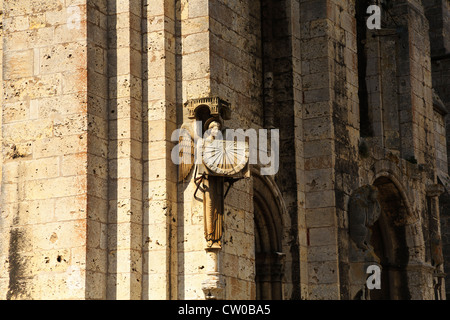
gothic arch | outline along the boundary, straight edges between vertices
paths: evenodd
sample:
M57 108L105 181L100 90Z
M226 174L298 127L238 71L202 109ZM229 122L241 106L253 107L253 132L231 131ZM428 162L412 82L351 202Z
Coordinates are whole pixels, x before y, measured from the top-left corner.
M388 169L379 170L375 175L371 185L386 186L385 192L391 190L391 194L395 194L397 199L401 199L403 210L402 216L397 214L398 218L397 223L402 223L405 227L405 234L410 254L410 264L421 263L421 261L425 261L425 242L422 229L422 222L419 213L412 210L413 209L411 198L415 196L415 193L410 189L409 191L404 185L407 183L402 183L400 179L401 173L400 169L389 162L390 165Z
M375 185L376 181L382 178L388 179L392 183L402 200L405 204L406 214L411 223L415 221L415 215L413 214L408 196L405 191L405 189L400 181L397 177L401 175L400 170L397 166L390 165L388 170L384 169L376 173L372 181L372 185Z
M374 290L371 294L371 299L390 299L394 300L405 299L410 299L411 295L409 291L407 271L407 267L410 261L407 230L408 212L408 207L400 191L394 182L386 176L381 176L375 180L373 185L379 190L379 200L382 210L381 215L377 222L371 228L372 233L372 238L371 242L374 248L375 253L378 257L383 271L381 276L382 281L381 290Z
M383 170L379 170L374 177L372 183L379 191L379 199L382 210L381 217L371 229L373 233L372 241L383 268L382 290L373 292L372 297L380 299L410 299L415 295L412 280L422 265L421 261L425 261L425 244L420 217L413 211L408 195L414 195L412 190L405 191L404 183L400 183L400 169L391 163L383 163ZM378 162L378 169L381 169Z
M379 260L362 252L358 253L354 242L350 240L349 271L350 299L358 299L370 296L370 299L388 299L393 300L420 299L429 293L420 289L424 281L432 276L432 271L425 261L426 247L422 218L419 210L412 210L423 200L421 190L415 189L412 181L403 174L399 166L391 161L384 159L373 163L373 176L367 181L369 185L376 187L378 191L378 199L381 209L381 215L375 224L368 226L372 233L370 243L373 247L375 255ZM374 263L382 266L382 290L360 290L362 284L365 288L366 275L365 277L366 268ZM359 278L360 271L364 277ZM410 187L406 188L410 182Z
M256 299L267 300L281 300L283 297L284 269L286 252L285 241L286 220L284 216L286 212L282 198L281 193L273 180L269 177L259 175L256 169L252 171L253 180L253 197L254 211L255 233L255 271L256 293Z

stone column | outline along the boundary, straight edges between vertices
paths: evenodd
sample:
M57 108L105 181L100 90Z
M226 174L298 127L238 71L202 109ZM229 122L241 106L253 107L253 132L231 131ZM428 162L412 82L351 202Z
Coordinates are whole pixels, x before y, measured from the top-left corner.
M176 40L174 44L174 48L177 55L176 63L177 67L176 71L177 117L177 126L180 127L184 123L189 123L189 116L188 108L183 105L190 100L212 96L211 92L210 75L211 64L210 53L210 37L209 0L182 0L177 2L175 26L176 34ZM204 250L205 246L203 216L203 199L200 191L197 195L197 199L193 197L196 187L193 178L195 174L191 173L191 179L184 183L178 184L178 217L177 233L179 240L176 247L179 254L177 267L179 271L178 294L178 299L205 299L205 294L202 288L202 284L206 277L207 270L216 270L213 268L207 269L208 254ZM195 167L191 170L195 173Z
M431 163L435 157L434 147L433 120L433 106L430 49L430 44L428 32L429 28L421 1L413 0L403 0L394 2L392 8L387 9L394 20L391 25L396 27L398 35L397 44L397 62L398 92L401 147L401 157L410 161L435 167L435 164Z
M303 136L304 177L300 182L304 189L305 222L307 254L302 259L306 260L306 267L302 271L302 278L306 280L307 292L306 299L339 299L346 296L348 290L347 284L348 264L347 257L340 262L338 256L347 256L348 238L346 219L346 203L352 191L358 187L358 166L359 112L356 46L356 24L354 2L318 1L301 1L300 8L302 77L303 105Z
M143 299L177 299L177 227L178 223L177 210L177 169L171 158L171 151L175 144L171 140L171 134L176 128L176 107L175 32L176 12L174 1L164 0L143 0L144 11L142 16L143 56L142 68L144 72L143 77L143 175L143 200L144 204L143 219Z
M108 62L109 89L109 196L108 231L108 246L109 250L108 263L108 284L107 299L140 299L142 292L142 244L143 240L142 231L143 218L142 211L143 207L142 198L143 194L142 185L143 174L142 161L142 141L143 137L142 112L142 50L141 19L142 2L135 0L110 0L108 4L108 29L109 33Z
M445 300L446 293L445 289L444 259L442 249L442 245L441 228L439 206L439 197L445 190L443 186L439 184L427 186L427 196L429 199L429 226L430 234L429 239L431 252L432 264L434 267L433 280L435 299L441 300Z
M211 247L205 249L207 257L206 272L207 278L202 284L202 289L204 293L207 300L222 300L224 297L224 292L225 286L222 275L221 270L221 253L220 255L221 247Z

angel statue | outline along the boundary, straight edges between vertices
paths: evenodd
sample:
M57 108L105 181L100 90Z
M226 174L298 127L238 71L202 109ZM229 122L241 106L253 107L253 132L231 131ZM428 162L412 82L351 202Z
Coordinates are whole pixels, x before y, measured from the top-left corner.
M201 174L199 178L193 177L198 187L204 194L203 198L204 224L204 234L208 247L221 247L221 240L223 232L224 198L224 186L225 180L240 172L246 165L248 158L248 148L246 144L240 144L235 141L228 141L223 139L222 129L222 125L219 119L211 118L204 124L204 139L196 139L193 135L193 130L187 126L182 127L182 131L179 138L179 156L180 160L179 169L179 181L186 181L194 165L198 166L195 171ZM201 141L201 145L196 146L196 142ZM198 161L197 157L201 157L202 162Z
M209 247L216 245L219 247L221 246L221 240L223 232L224 197L224 177L220 176L208 175L207 179L203 179L203 187L205 191L204 196L204 230L205 238ZM221 134L221 124L217 121L211 121L208 126L208 129L205 134L204 148L210 146L216 143L221 143L222 141L218 139ZM213 154L212 157L220 158L220 155ZM208 161L208 153L205 153L207 163Z

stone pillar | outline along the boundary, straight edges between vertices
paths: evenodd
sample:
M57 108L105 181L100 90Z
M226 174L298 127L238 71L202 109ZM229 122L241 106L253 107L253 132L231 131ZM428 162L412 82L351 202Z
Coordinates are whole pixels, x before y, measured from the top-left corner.
M308 252L306 256L307 268L302 270L302 277L307 280L308 299L339 299L346 296L348 279L348 260L339 261L338 256L346 257L347 240L346 207L347 200L352 192L358 185L358 166L359 112L357 67L356 24L354 2L316 1L301 1L300 8L301 44L303 107L303 152L305 173L302 181L305 191L306 240Z
M174 145L170 140L172 132L176 129L176 111L175 26L175 1L161 0L153 1L143 0L143 60L142 67L144 71L143 78L143 151L143 200L144 204L143 219L143 299L173 299L177 297L177 226L178 222L177 211L177 171L176 166L171 159L171 151Z
M395 17L395 21L398 34L398 58L397 71L398 81L401 147L401 157L410 161L427 165L434 169L435 164L430 162L435 159L433 125L433 106L430 51L430 45L428 32L429 28L421 1L413 0L402 0L394 3L392 8L388 9L391 16Z
M107 299L140 299L142 292L142 245L143 239L142 230L143 218L142 211L143 207L142 198L143 194L142 185L143 174L142 161L142 141L143 137L142 112L142 54L141 15L142 5L141 1L131 0L124 1L114 0L108 2L108 27L109 33L108 64L109 86L109 202L108 223L108 246L109 250L108 283Z
M88 114L87 125L87 177L88 181L87 190L87 246L86 267L87 271L86 278L86 299L106 299L108 264L108 233L109 167L108 159L109 155L109 142L108 121L109 115L108 96L109 92L108 75L108 4L104 1L97 0L89 2L87 9L88 22L87 27L87 39L88 43L87 58L87 86L88 90L87 101L87 110ZM82 172L86 170L85 166L74 161L68 163L68 167L76 168ZM76 31L76 9L71 8L70 22L75 22ZM63 33L69 40L73 35L69 33ZM54 151L64 154L62 149ZM72 102L64 101L63 105L69 104Z
M176 48L177 54L177 100L178 126L186 122L189 115L186 108L181 109L184 103L193 99L217 96L231 104L233 118L224 122L226 127L247 129L254 123L262 124L260 100L261 82L258 71L262 71L258 54L259 20L259 6L257 1L239 2L196 0L181 0L177 9L177 19L176 23L177 37ZM223 298L246 299L254 296L254 230L252 210L251 185L250 181L238 181L230 190L225 201L223 248L220 254L222 268L220 272L224 285ZM207 277L206 265L209 253L204 251L205 241L203 235L203 211L201 193L197 194L198 199L193 197L196 187L191 175L190 181L178 184L178 221L179 295L179 299L206 299L202 284Z
M177 2L175 26L176 34L176 40L174 44L174 48L177 55L176 63L177 67L176 71L177 117L177 127L180 127L183 123L187 123L190 115L188 109L184 104L193 99L211 97L210 72L211 67L210 50L210 36L209 1L203 0L182 0ZM178 184L178 200L177 215L178 223L177 227L178 241L177 245L179 278L178 283L178 299L205 299L205 294L202 288L202 283L206 278L208 254L204 251L205 246L203 216L203 200L201 192L197 192L197 199L193 196L196 189L194 178L195 167L187 182Z
M445 300L446 294L445 288L444 259L442 250L443 248L441 232L441 225L439 207L439 197L445 190L441 184L436 184L427 186L427 196L429 199L429 225L430 235L429 237L431 253L432 264L434 268L433 277L434 292L436 300Z
M207 257L207 268L206 272L207 278L202 284L202 289L204 293L207 300L222 300L224 297L224 293L225 285L223 279L221 264L221 247L210 247L205 249Z

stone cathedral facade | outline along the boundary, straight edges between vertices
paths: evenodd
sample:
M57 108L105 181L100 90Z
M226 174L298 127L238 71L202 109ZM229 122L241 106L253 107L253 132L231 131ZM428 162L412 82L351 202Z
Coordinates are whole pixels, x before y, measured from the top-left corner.
M444 299L450 295L450 189L449 183L450 111L450 1L442 0L1 0L1 136L0 299L427 299ZM259 156L237 170L235 166L214 168L201 162L187 168L173 159L181 155L191 157L194 153L174 151L181 141L173 132L196 125L200 136L209 128L260 134L245 152ZM371 4L380 9L380 28L368 28ZM277 170L268 175L264 156L278 160Z

